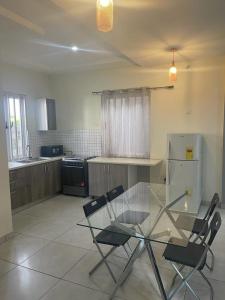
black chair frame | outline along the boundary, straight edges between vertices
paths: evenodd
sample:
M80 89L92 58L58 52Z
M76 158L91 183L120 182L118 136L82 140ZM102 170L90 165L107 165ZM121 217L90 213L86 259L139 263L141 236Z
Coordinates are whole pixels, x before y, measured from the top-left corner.
M180 246L168 245L165 250L163 255L166 260L170 261L171 264L176 273L175 277L173 279L172 283L172 287L168 295L168 299L172 299L175 294L179 291L185 286L189 289L196 299L200 299L190 285L188 281L189 281L194 272L198 271L209 287L210 289L210 299L213 300L214 296L214 293L212 285L202 271L206 263L207 254L210 248L221 225L221 217L219 212L216 212L213 216L211 220L207 231L202 239L200 244L189 242L187 247L192 248L191 246L195 246L196 249L200 249L202 254L198 256L198 261L192 265L189 263L187 263L187 256L191 257L191 253L185 250L185 248L181 249ZM184 275L180 272L187 266L192 268L188 274ZM174 288L175 281L178 276L180 277L181 281L178 286ZM177 249L179 254L183 252L183 258L182 256L178 258L176 251ZM179 268L176 264L180 264Z
M114 250L120 246L123 246L124 250L129 258L129 254L125 246L125 245L128 241L130 237L126 233L121 231L122 230L114 230L109 228L104 231L104 230L100 231L100 233L96 235L95 234L90 220L92 215L105 206L109 217L109 219L111 219L111 215L107 204L107 200L105 196L103 194L102 196L96 199L92 200L83 206L84 213L88 222L90 231L93 239L93 241L97 248L101 256L101 260L95 265L89 273L90 276L96 271L99 266L103 263L105 264L114 282L116 282L116 279L114 274L108 263L107 258L108 258L110 254L112 254ZM105 254L105 256L99 245L100 244L105 244L113 247ZM110 238L110 242L107 238L107 232ZM104 236L106 236L105 240L104 241ZM114 243L114 239L116 240Z

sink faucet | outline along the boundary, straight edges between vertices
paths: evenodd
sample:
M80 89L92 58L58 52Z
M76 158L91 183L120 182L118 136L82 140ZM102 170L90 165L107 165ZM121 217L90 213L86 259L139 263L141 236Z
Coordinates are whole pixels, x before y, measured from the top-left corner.
M27 150L28 158L32 158L31 147L32 146L28 145L26 147Z

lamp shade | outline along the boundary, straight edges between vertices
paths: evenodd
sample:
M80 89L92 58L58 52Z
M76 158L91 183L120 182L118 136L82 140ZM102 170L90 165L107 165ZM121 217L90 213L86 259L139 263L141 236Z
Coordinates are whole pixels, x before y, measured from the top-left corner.
M98 30L104 32L108 32L112 30L113 28L113 0L97 0L96 15L97 26Z
M177 69L175 65L173 63L169 70L169 78L171 82L176 82L177 78Z

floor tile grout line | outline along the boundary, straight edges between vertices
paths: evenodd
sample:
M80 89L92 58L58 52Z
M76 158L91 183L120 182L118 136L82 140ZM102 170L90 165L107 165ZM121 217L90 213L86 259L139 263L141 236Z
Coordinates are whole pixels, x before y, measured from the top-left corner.
M77 283L70 280L65 279L64 276L65 276L67 272L62 276L64 277L60 277L47 273L37 270L33 269L29 267L23 266L16 264L15 264L16 266L12 269L7 272L8 273L3 274L3 276L10 272L11 271L18 267L32 271L39 274L51 277L58 280L57 281L56 284L53 285L48 291L50 290L57 284L61 281L71 283L71 284L80 286L94 291L103 293L109 295L111 294L109 293L101 290L96 288L96 289L85 285L83 284ZM42 295L40 299L44 298L43 297L43 295ZM84 257L83 255L82 259Z
M68 272L80 262L88 253L87 253L83 255L63 276L63 278L59 278L57 277L55 278L59 280L56 282L65 281L70 282L74 284L83 286L82 284L75 283L72 281L64 279L64 278ZM39 252L51 242L61 243L67 245L73 246L74 247L81 248L87 250L86 248L78 247L75 245L68 244L58 241L56 241L56 239L64 235L67 231L71 230L74 225L69 229L68 229L63 233L59 235L59 236L52 240L48 240L50 242L48 243L36 252L35 253ZM54 277L55 276L49 275L51 274L44 273L40 271L34 270L30 268L24 266L18 265L18 266L32 270L39 273L46 274L46 275ZM210 278L212 280L222 283L224 282L218 279ZM40 238L41 240L41 237L37 237L32 235L29 235L35 238ZM9 270L6 274L16 268L16 265L13 269ZM164 269L168 269L162 265L161 267ZM31 216L37 218L41 218L36 216L30 215ZM93 289L89 287L88 287L84 285L85 288ZM94 251L96 250L88 249L88 251ZM19 233L20 234L26 235L27 234ZM17 265L14 263L9 261L9 262L14 264ZM34 254L29 257L31 257L36 254ZM43 297L44 296L40 297L43 298ZM43 237L42 239L44 240ZM46 240L48 239L44 239ZM98 289L97 291L99 291ZM3 275L4 277L4 274Z
M54 287L60 282L60 278L58 281L55 281L57 282L46 291L45 292L38 300L40 300L44 298L53 288L54 290Z
M26 266L22 265L25 261L29 259L35 255L40 251L46 247L52 242L71 246L76 248L83 249L83 250L97 252L96 250L88 249L80 247L75 246L70 244L65 244L67 243L60 242L53 240L49 240L34 236L28 234L18 233L18 235L26 236L36 238L38 238L49 242L46 244L30 256L21 262L17 263L14 262L0 257L0 259L9 263L13 264L17 266L25 267ZM89 253L86 253L63 275L63 277L74 267L79 263L81 259L85 257ZM220 282L224 282L224 281L214 278L213 279L210 275L209 280L214 280ZM161 264L161 268L169 270L171 269L165 267L162 265ZM114 255L114 256L118 257L122 258L122 257L118 255ZM143 262L143 264L149 265L147 263ZM47 273L46 273L46 275L51 275ZM10 269L9 271L11 271Z
M30 258L34 255L36 254L41 250L47 246L51 241L46 239L35 237L36 236L27 235L19 233L18 235L21 235L25 237L30 237L46 241L47 243L38 250L24 260L20 262L19 263L8 260L5 259L0 256L0 259L7 261L10 263L18 265L17 264L20 266L22 266L21 264L25 262L26 260ZM9 238L8 242L10 240ZM13 240L13 237L12 238Z
M1 282L1 278L8 274L8 273L18 267L16 266L18 265L14 264L13 268L0 275L0 280ZM10 263L8 261L4 261L5 262ZM3 260L1 258L2 262ZM10 264L12 264L11 262Z
M64 279L65 277L78 263L84 258L88 255L88 250L87 253L84 254L71 268L67 271L66 272L63 276Z
M53 241L57 241L55 240L61 237L61 236L65 234L72 229L75 225L73 225L73 226L69 228L63 233L56 237Z
M100 289L90 287L83 284L77 283L70 280L68 280L63 277L58 277L51 274L50 274L33 269L25 266L16 265L16 267L9 271L9 272L18 267L29 270L33 271L33 272L41 274L47 276L57 279L57 282L44 293L39 300L43 299L44 296L52 289L61 281L71 283L71 284L80 286L84 288L98 292L99 292L106 295L110 295L110 292L100 290ZM118 298L122 300L123 299L118 296L118 297L115 298ZM65 276L66 272L65 274L62 276Z
M54 239L49 239L41 237L42 236L26 233L18 233L20 234L27 235L25 236L30 236L34 238L37 238L50 241L54 241L61 236L61 233L58 237L57 235ZM62 235L66 233L67 231L67 230L71 230L73 226L71 227L69 227L64 233L63 231ZM53 222L52 224L54 224Z
M58 221L58 223L56 220L52 221L50 221L46 218L47 219L41 219L41 217L34 217L40 220L36 221L38 222L30 226L35 226L39 224L46 223L61 225L63 222L61 221L62 222ZM70 226L72 227L68 227L66 231L62 233L63 234L68 230L75 226L77 224L73 224L73 225ZM56 237L59 237L61 235L61 233L59 236ZM66 224L66 222L63 223ZM29 216L31 216L30 214ZM16 231L15 229L14 231Z
M40 251L46 247L52 242L58 243L58 242L54 240L58 238L57 236L55 239L51 240L45 238L39 237L41 236L36 236L29 234L22 233L18 233L16 234L21 235L25 237L29 237L38 239L43 240L47 242L45 245L35 252L30 256L23 261L19 263L21 264L25 262L25 261L29 259L35 255ZM73 226L70 228L71 229ZM0 258L1 260L1 256ZM64 233L65 235L65 232Z
M59 236L54 239L50 239L42 238L42 237L29 234L25 233L17 233L18 235L22 235L26 237L36 238L37 239L41 239L49 242L44 246L43 247L43 248L48 245L48 244L52 242L64 245L73 247L84 250L88 251L92 251L94 250L89 249L79 246L69 243L58 241L56 240L60 237ZM42 248L38 250L39 252ZM63 234L64 235L66 232L63 233ZM73 228L68 229L70 230ZM33 256L32 254L30 257ZM1 256L0 258L1 260Z
M70 269L63 274L62 277L60 277L47 273L34 269L33 268L22 265L20 264L26 261L24 261L20 263L17 263L13 262L6 259L0 258L0 260L4 261L11 264L12 264L16 265L10 270L0 276L0 281L2 277L11 271L12 271L17 267L19 267L31 270L38 273L55 278L56 279L65 281L80 285L94 290L101 291L101 290L96 289L77 283L74 282L65 278L65 277L71 270L73 268L86 256L89 254L87 253L86 253L74 264L72 265ZM224 281L213 278L209 278L209 280L212 280L220 283L224 283ZM163 267L162 267L161 268L168 270L170 269ZM97 251L90 250L87 252L92 251L90 252L95 252ZM37 252L44 248L45 246L44 247L37 251ZM46 246L48 245L47 243Z
M75 286L79 286L90 290L104 294L110 296L110 292L103 291L99 289L95 288L97 289L84 285L85 284L76 283L70 280L67 280L63 278L59 278L59 279L56 284L49 289L47 293L46 292L44 296L43 294L40 299L39 297L39 300L43 299L43 297L52 289L61 281L69 283L74 285ZM114 298L118 298L122 300L122 298L120 298L117 296Z

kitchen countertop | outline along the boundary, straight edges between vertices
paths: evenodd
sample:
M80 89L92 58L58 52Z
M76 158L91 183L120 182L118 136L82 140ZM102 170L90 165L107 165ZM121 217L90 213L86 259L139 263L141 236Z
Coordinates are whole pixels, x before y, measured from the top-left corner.
M162 162L162 160L158 159L150 159L132 158L124 158L102 157L98 157L90 159L86 162L90 163L107 164L114 164L125 165L144 166L155 166Z
M65 156L60 156L56 157L44 157L46 158L40 157L41 158L44 160L37 161L26 163L21 163L16 161L12 161L8 162L8 166L9 170L13 170L23 168L32 166L40 164L47 163L54 161L60 160Z

